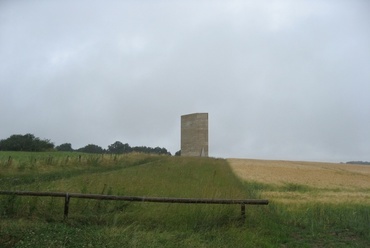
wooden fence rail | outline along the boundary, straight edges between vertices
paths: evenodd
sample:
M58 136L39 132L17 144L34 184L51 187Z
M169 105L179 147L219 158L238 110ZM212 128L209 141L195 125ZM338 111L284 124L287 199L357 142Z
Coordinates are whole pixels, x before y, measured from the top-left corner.
M216 199L194 198L174 198L152 197L126 196L109 195L93 194L69 193L57 192L43 192L21 191L0 191L0 195L17 195L22 196L61 197L65 198L64 212L64 216L65 220L68 217L69 209L70 198L97 199L95 200L121 200L125 201L146 202L169 203L201 204L240 204L241 208L241 214L242 218L245 218L245 205L266 205L270 202L268 200L258 199Z

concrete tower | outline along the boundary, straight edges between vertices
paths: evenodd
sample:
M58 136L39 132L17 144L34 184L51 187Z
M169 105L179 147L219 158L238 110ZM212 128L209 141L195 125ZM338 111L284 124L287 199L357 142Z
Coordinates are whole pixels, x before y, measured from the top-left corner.
M208 157L208 113L195 113L181 116L181 156L195 156Z

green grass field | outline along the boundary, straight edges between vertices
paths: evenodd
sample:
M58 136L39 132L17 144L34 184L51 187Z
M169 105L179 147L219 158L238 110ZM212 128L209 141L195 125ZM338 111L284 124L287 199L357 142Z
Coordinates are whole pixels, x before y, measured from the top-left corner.
M69 219L63 220L64 198L16 196L0 196L0 247L368 247L370 243L370 203L357 204L347 203L335 204L315 202L291 204L272 202L266 206L247 206L245 223L240 217L240 205L221 205L150 203L115 201L103 201L72 198L70 204ZM272 185L253 182L242 182L231 170L226 160L209 158L192 158L146 155L140 154L118 155L91 155L75 153L18 153L0 152L0 190L55 191L62 192L161 197L218 198L240 199L259 198L263 191L271 190ZM286 190L302 190L293 187Z

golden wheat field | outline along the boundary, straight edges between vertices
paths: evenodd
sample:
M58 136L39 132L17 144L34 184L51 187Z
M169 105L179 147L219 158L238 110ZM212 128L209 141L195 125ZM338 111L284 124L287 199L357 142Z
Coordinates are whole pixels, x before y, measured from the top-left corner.
M309 201L322 202L349 202L368 203L370 206L370 166L366 165L343 164L310 162L279 161L244 159L227 159L230 165L235 174L244 180L272 185L268 190L262 190L261 197L280 202L305 202ZM297 190L293 189L295 185Z

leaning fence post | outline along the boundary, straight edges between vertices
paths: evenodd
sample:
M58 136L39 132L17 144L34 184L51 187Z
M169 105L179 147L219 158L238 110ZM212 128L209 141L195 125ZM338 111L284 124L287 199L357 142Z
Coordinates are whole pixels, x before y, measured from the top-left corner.
M64 219L67 219L68 217L69 210L69 206L70 198L69 193L66 193L65 199L64 212Z
M10 156L9 155L7 165L11 165L12 163L12 157Z
M245 220L245 204L241 204L241 214L242 220Z

